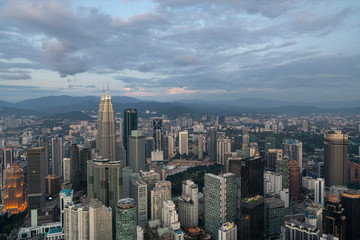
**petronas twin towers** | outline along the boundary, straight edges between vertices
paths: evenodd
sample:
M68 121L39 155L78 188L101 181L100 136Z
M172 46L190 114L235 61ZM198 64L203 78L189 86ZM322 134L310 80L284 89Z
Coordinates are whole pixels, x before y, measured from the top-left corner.
M97 124L98 128L98 132L96 142L96 146L99 152L99 156L103 156L105 159L109 159L111 161L115 161L115 122L113 106L111 98L108 87L105 96L105 90L103 90L103 94L100 102L98 114L98 122Z

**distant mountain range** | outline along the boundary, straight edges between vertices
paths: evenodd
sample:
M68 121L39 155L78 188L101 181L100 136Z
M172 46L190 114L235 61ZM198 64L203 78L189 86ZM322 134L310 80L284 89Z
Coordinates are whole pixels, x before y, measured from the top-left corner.
M147 101L124 96L112 96L115 114L121 114L127 108L137 108L140 116L144 116L147 109L158 114L156 115L166 114L172 118L180 114L187 113L202 115L207 114L223 115L225 116L236 115L244 113L275 113L279 114L284 113L299 114L322 113L338 113L343 114L360 113L360 101L354 101L309 103L287 101L269 100L254 98L241 98L234 100L222 100L209 102L198 100L187 100L172 102L167 102ZM98 110L100 100L100 96L96 96L75 97L63 95L61 96L51 96L25 100L15 103L11 103L4 101L0 101L0 115L14 114L18 116L22 116L35 115L43 117L59 118L75 120L89 120L88 115L96 115Z

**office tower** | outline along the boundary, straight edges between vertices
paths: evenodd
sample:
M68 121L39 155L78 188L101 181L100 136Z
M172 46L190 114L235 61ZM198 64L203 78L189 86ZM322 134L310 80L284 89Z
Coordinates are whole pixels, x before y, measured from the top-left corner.
M169 160L170 157L169 152L168 138L164 133L162 136L162 150L164 155L164 159L167 160Z
M320 178L324 178L325 174L324 162L318 162L317 165L317 177Z
M265 150L267 153L269 149L276 149L276 138L274 137L265 137Z
M162 118L153 118L152 121L153 130L154 146L154 151L162 151L162 122L163 122Z
M163 202L162 213L162 227L168 227L172 230L175 230L180 229L180 223L178 220L178 214L176 211L174 202L171 200L167 200Z
M243 159L241 165L241 211L242 215L248 215L250 219L250 229L257 229L257 231L251 231L250 235L252 239L263 239L264 235L264 200L263 196L264 192L263 187L264 189L263 159L260 157L253 157L251 158ZM238 230L242 232L242 229Z
M301 176L300 168L298 164L295 160L291 160L289 163L290 175L290 195L292 199L298 199L300 195L301 191L302 181L301 179L302 175Z
M280 173L267 171L265 172L264 173L264 193L267 194L274 194L279 195L281 190L282 190L282 176Z
M45 206L45 197L46 193L45 184L45 152L43 147L36 147L28 150L27 153L27 176L28 198L28 205L29 209L43 209Z
M289 193L289 189L284 188L284 189L280 191L280 198L283 202L284 200L285 205L285 208L288 208L289 206L289 198L290 194Z
M61 177L63 177L63 152L63 138L60 136L56 137L51 138L51 173L55 174ZM47 153L44 153L45 158L46 158L45 154Z
M88 205L75 204L72 202L66 203L64 210L64 227L65 239L92 240L102 239L103 240L112 240L113 225L112 222L112 209L104 205L96 199L90 201Z
M205 191L204 195L205 199L205 229L213 238L218 239L218 231L222 224L226 222L233 222L235 219L235 175L231 173L227 173L219 176L212 174L207 173L205 176Z
M91 160L91 154L88 148L84 148L80 150L80 182L83 183L81 184L86 183L87 179L87 161L90 160Z
M308 121L307 120L303 120L303 124L302 129L303 132L308 132L309 128L308 125Z
M249 153L250 157L254 157L258 152L258 144L256 142L252 142L248 145L250 145L249 149Z
M315 180L315 187L314 192L315 198L315 202L322 203L320 204L324 205L324 194L325 188L324 190L325 185L324 180L323 178L319 178Z
M87 166L87 175L88 173L87 182L87 193L88 198L96 198L105 204L105 206L109 206L113 209L115 209L117 201L121 199L122 187L122 166L121 162L111 161L99 157L93 160L89 160Z
M109 91L109 88L107 88L107 92L103 91L103 95L102 95L99 107L97 124L98 132L96 141L96 147L99 152L99 156L101 156L111 161L115 161L115 122L113 106L111 98Z
M8 147L3 147L1 153L1 160L2 169L4 170L8 169L12 165L14 161L12 148Z
M234 223L234 222L226 222L222 224L218 231L219 240L237 240L237 227Z
M300 168L301 172L303 168L302 163L302 142L298 140L294 139L285 139L283 143L284 150L283 153L284 156L288 156L289 160L295 160L298 164Z
M135 240L138 238L136 237L137 231L137 209L135 200L131 198L125 198L123 199L122 199L117 202L116 213L116 239L119 240Z
M330 131L324 134L324 152L325 182L325 186L329 187L333 185L340 185L347 186L348 180L348 156L347 158L348 150L348 135L344 134L340 131Z
M182 194L179 198L178 204L179 208L179 220L181 224L182 227L186 229L197 226L198 224L198 186L193 181L189 180L186 180L182 182Z
M301 222L297 220L289 220L291 221L285 223L282 240L287 240L309 239L313 240L320 239L321 234L320 230L315 227L304 222Z
M268 149L266 153L265 154L265 162L266 166L265 168L271 171L276 171L276 162L278 159L282 159L282 149Z
M323 216L323 206L319 203L312 203L311 205L305 208L305 222L315 227L321 231L319 232L322 232Z
M123 119L119 119L119 140L123 145L123 138L124 134L123 131L124 133Z
M242 145L248 146L250 142L250 136L248 134L244 134L242 137Z
M135 173L130 175L130 197L134 199L136 203L137 207L137 225L143 227L141 228L145 228L148 218L148 196L147 187L146 183L142 180L138 173Z
M357 191L351 190L347 190L342 193L341 196L342 206L343 204L346 220L346 239L360 239L360 193Z
M281 174L282 174L282 178L283 188L289 189L290 187L290 175L289 160L287 159L278 159L276 162L276 171Z
M146 183L147 187L148 205L148 213L148 218L151 218L151 190L153 190L155 187L155 183L158 181L160 181L160 174L155 172L152 170L148 171L140 171L140 175L143 181ZM155 220L154 218L153 220Z
M135 173L139 172L141 170L145 170L145 140L141 130L133 130L128 138L128 149L129 163L129 167L133 169Z
M218 164L225 165L225 153L230 153L231 151L231 141L229 138L225 138L221 137L217 140L217 162Z
M154 148L154 138L152 137L147 137L145 140L145 157L148 158L146 159L151 158L151 153L153 152Z
M169 158L171 158L171 157L175 152L175 140L173 135L169 135L168 138L168 150Z
M136 109L125 109L124 112L124 121L123 140L123 144L126 151L127 152L128 152L128 138L131 134L132 129L133 130L137 130L137 122L138 118L137 111ZM126 165L127 167L129 163L128 160L128 153L127 153Z
M47 196L57 196L59 194L60 188L60 177L55 174L51 174L45 177L46 192Z
M204 146L202 145L204 144L203 139L203 134L199 134L198 137L198 159L201 160L203 159Z
M125 163L126 157L126 152L124 147L123 144L120 139L116 139L115 148L116 149L115 156L116 161L121 161Z
M71 172L71 166L70 162L71 164L70 158L63 158L63 174L64 182L67 182L71 180L71 176L70 178Z
M217 157L217 132L216 128L211 128L210 131L210 158L212 161L216 161Z
M284 223L284 219L285 211L284 206L285 206L283 201L277 198L268 198L264 200L265 210L265 233L266 239L274 239L280 236L281 231L281 227Z
M346 222L345 211L343 207L342 206L340 199L334 194L330 194L325 204L323 211L323 233L328 234L330 234L341 239L347 239L346 236Z
M69 203L73 201L73 195L74 191L71 189L63 189L60 193L60 207L59 205L60 211L60 217L61 227L64 228L65 215L65 206Z
M360 169L360 164L352 161L348 163L348 179L349 183L360 182L360 173L359 175ZM360 145L359 148L360 150Z
M181 131L183 132L179 132L179 151L180 155L186 153L184 154L188 155L188 131Z
M73 187L76 191L79 190L80 186L80 167L79 150L78 146L76 144L72 144L72 145L70 148L70 181L72 182L73 186Z
M26 210L27 208L26 196L24 186L24 178L23 169L19 167L16 163L15 163L5 170L5 179L4 183L3 202L3 211L13 214L17 214Z
M130 196L130 177L134 172L132 168L128 167L124 167L123 169L122 167L122 197L125 198L129 198Z
M157 187L152 190L151 191L151 219L154 220L159 219L161 223L162 219L162 212L163 202L171 199L171 190L164 186L159 186L161 187Z

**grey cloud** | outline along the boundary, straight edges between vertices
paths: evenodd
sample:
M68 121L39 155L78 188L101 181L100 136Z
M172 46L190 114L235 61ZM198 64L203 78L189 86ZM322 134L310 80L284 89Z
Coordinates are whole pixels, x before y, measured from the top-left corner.
M8 74L0 73L0 79L5 80L26 80L31 79L31 76L27 73L16 73Z

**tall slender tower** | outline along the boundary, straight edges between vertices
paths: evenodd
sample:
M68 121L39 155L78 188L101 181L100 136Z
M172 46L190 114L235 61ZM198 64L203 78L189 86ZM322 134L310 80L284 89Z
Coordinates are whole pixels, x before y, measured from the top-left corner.
M130 165L129 164L128 145L128 139L131 134L132 129L133 130L137 130L137 110L135 109L125 109L124 114L124 121L123 128L124 126L123 133L123 141L124 147L126 151L126 166Z
M97 144L97 148L99 152L99 155L103 156L105 159L109 159L111 161L115 161L115 122L113 106L111 98L109 91L109 88L107 88L107 92L103 91L103 95L102 95L99 107L98 118L98 129Z

